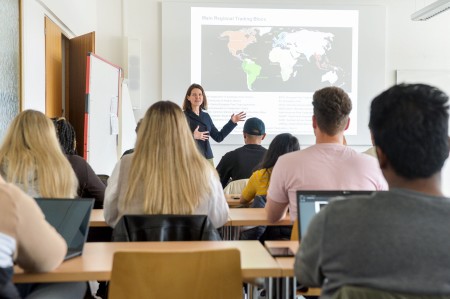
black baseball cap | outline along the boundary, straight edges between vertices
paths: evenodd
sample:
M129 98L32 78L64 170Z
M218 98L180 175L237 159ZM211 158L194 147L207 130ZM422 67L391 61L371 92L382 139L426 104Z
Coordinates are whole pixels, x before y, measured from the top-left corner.
M260 136L265 134L265 126L263 122L263 121L258 118L254 117L247 119L244 125L243 132L248 134L253 135Z

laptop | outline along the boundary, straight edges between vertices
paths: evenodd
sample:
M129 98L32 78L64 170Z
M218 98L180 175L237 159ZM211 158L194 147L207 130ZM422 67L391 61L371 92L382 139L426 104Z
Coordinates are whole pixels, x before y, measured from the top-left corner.
M306 190L297 191L297 211L298 223L299 241L305 235L310 222L315 215L323 208L328 204L330 199L336 197L343 197L354 195L369 195L376 191L354 191L332 190L323 191L323 190L318 191Z
M34 198L43 212L48 223L52 225L65 240L68 248L65 260L81 255L87 238L89 227L89 223L92 207L93 209L94 199L90 199L78 198L74 199L38 198Z

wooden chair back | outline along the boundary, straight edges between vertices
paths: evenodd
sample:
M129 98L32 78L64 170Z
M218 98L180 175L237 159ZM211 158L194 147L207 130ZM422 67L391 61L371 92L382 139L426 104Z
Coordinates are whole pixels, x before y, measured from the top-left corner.
M242 276L240 262L240 252L236 249L217 250L186 252L117 252L114 256L112 272L108 299L134 298L153 298L164 299L195 298L242 299Z

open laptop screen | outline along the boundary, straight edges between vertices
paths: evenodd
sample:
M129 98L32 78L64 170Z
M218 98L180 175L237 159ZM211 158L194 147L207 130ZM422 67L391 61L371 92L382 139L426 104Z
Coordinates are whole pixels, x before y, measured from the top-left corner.
M320 191L306 190L302 190L297 192L298 223L299 239L300 241L303 235L304 236L311 220L320 210L326 206L331 198L339 196L340 197L344 196L357 195L369 195L375 191L352 191L334 190Z
M87 199L79 198L73 199L39 198L35 199L43 212L48 223L52 225L65 240L67 244L68 251L65 259L81 255L84 245L86 241L89 228L89 222L92 208L94 203L94 199Z

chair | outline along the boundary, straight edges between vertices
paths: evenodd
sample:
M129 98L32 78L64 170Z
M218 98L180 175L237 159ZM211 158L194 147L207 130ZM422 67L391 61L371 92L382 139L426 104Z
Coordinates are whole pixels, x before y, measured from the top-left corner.
M189 241L212 240L222 240L219 233L206 215L124 215L118 222L113 231L112 240L117 242L138 241Z
M237 180L229 182L227 186L224 189L224 193L227 194L241 194L243 189L244 189L249 179L239 179L241 180Z
M222 240L220 234L210 221L206 215L124 215L116 225L112 233L112 242L119 242L155 241L190 241L213 240ZM101 292L96 295L106 296L110 292L105 284L101 282Z
M163 299L196 298L200 299L205 298L242 299L242 276L240 264L240 252L236 249L186 252L117 252L114 256L109 295L109 299L136 298L154 298Z
M350 286L343 286L334 294L333 299L450 299L450 295L429 295L409 294L386 291L369 288L364 287Z

